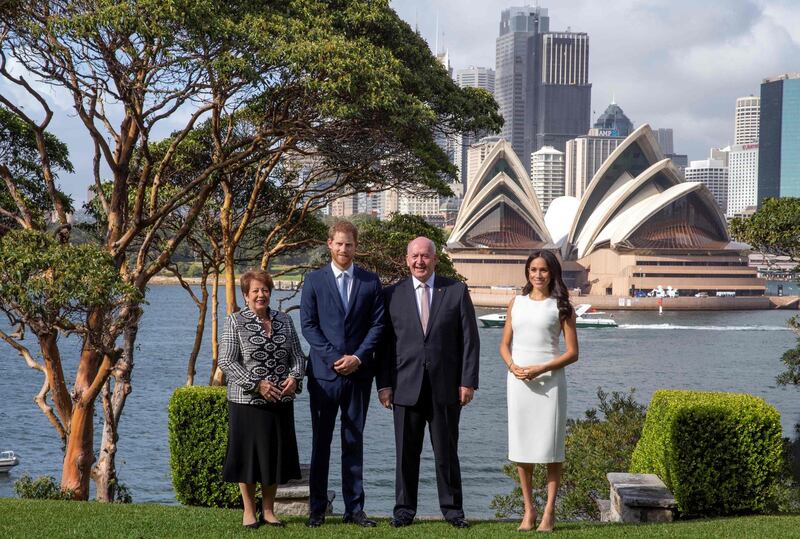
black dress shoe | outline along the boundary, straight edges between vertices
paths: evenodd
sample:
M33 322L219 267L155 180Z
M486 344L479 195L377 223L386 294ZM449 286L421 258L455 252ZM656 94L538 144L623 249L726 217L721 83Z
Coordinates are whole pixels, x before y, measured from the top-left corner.
M396 528L404 527L409 526L413 523L413 518L403 517L393 517L390 521L390 526Z
M255 529L259 528L260 524L260 521L256 521L250 524L243 524L243 527L249 529Z
M456 518L447 519L447 522L452 526L456 528L469 528L469 523L464 518L460 517L454 517Z
M317 514L311 514L305 523L305 526L311 528L316 528L321 526L325 521L325 516Z
M363 511L350 515L345 515L343 518L343 523L350 523L355 524L362 527L376 527L377 523L373 520L369 519Z

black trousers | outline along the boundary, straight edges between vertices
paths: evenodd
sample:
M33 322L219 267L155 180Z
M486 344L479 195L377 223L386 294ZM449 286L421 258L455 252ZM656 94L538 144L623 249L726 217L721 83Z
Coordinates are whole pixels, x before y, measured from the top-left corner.
M457 452L458 446L458 428L461 409L460 404L444 405L433 401L430 380L425 372L419 399L414 406L394 406L394 418L396 449L396 504L394 508L394 516L398 518L413 518L417 511L420 460L426 424L428 425L434 454L439 504L445 519L464 518L461 475Z

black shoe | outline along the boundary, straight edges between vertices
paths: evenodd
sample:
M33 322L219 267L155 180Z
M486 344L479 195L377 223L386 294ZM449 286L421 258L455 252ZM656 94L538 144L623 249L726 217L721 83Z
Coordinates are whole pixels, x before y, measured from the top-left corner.
M454 527L462 529L470 527L469 523L462 517L454 517L456 518L446 519L449 524Z
M262 515L259 516L259 521L258 521L260 525L267 525L272 527L281 528L285 528L286 526L284 522L280 521L271 522L266 520Z
M250 524L243 524L243 527L247 529L255 529L259 528L260 524L260 521L256 521Z
M413 523L413 518L405 517L400 517L394 516L390 521L390 526L396 528L404 527L409 526Z
M325 521L325 516L320 514L311 514L305 523L305 526L309 528L316 528L321 526Z
M345 515L343 518L343 523L350 523L355 524L362 527L376 527L377 523L373 520L369 519L363 511L350 515Z

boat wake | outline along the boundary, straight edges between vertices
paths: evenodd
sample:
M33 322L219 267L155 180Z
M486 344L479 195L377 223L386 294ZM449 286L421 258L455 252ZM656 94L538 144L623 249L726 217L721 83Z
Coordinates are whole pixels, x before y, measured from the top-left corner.
M689 330L712 331L790 331L790 328L783 326L711 326L701 325L695 326L664 324L619 324L617 329L635 329L658 330Z

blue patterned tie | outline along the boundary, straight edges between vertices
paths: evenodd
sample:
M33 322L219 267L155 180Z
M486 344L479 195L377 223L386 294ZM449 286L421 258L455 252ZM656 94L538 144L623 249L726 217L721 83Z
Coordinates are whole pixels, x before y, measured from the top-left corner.
M339 288L340 295L345 313L347 313L348 307L348 300L347 287L349 275L345 272L343 272L340 277Z

